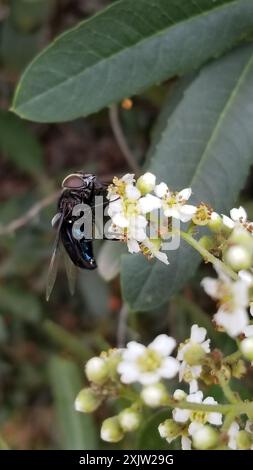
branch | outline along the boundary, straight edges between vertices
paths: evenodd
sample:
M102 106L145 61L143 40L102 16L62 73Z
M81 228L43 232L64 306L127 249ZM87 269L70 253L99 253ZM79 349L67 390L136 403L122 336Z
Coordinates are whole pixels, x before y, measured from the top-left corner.
M127 163L131 169L136 175L140 175L140 168L136 160L129 147L120 124L118 108L114 103L109 109L109 116L112 129L116 140L121 151L124 156Z
M35 217L45 208L57 200L58 196L59 198L60 191L57 191L39 201L33 206L24 214L20 217L14 220L5 226L0 226L0 236L7 235L9 235L13 233L28 223Z

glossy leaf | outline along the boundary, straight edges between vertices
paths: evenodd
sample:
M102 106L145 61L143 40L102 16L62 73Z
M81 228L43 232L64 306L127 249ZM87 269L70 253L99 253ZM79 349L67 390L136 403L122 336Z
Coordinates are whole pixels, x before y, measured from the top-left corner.
M253 46L247 46L239 49L223 58L206 66L196 79L186 89L184 95L172 114L169 106L169 116L149 166L150 170L156 174L159 180L167 182L170 187L175 190L191 186L193 190L193 202L207 201L219 212L227 212L234 205L240 189L243 188L250 166L253 161L253 135L252 131L253 109ZM166 266L158 261L150 262L138 255L123 257L122 280L124 297L133 310L149 310L166 301L174 293L179 290L194 273L200 259L195 251L182 242L179 250L168 252L170 265Z
M96 432L92 417L76 411L74 407L75 398L82 387L82 383L80 369L71 361L55 356L50 360L49 370L50 380L56 408L58 423L61 433L60 447L65 450L95 449L97 447Z
M140 92L150 86L175 75L180 75L197 68L209 59L218 56L251 33L253 29L253 2L249 0L156 0L121 0L87 21L81 22L78 26L61 36L37 57L27 70L18 86L12 109L22 117L36 121L45 122L64 121L87 115L96 111L111 103Z
M0 149L2 154L16 165L17 168L31 174L37 174L43 171L42 149L38 141L25 123L21 119L6 111L0 110Z

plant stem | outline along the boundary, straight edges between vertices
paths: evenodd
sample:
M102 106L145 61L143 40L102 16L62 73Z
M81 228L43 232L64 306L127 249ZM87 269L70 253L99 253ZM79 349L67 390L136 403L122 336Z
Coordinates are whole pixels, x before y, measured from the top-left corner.
M181 402L177 402L170 400L168 400L167 406L171 408L176 408L196 411L213 412L219 412L223 414L228 414L226 413L232 412L236 414L234 415L253 413L253 402L239 402L228 404L223 404L209 405L201 403Z
M225 396L230 403L234 404L238 403L238 399L236 397L234 393L231 389L228 382L225 380L222 374L222 373L217 372L216 374L218 378L219 382Z
M117 104L116 106L115 104L110 107L109 112L110 121L113 132L116 140L125 158L125 159L129 166L132 171L137 175L139 175L140 171L139 165L136 161L136 160L129 147L123 132L121 126L119 118L119 114Z
M224 360L227 364L231 364L235 363L238 359L240 359L242 355L240 350L239 350L225 357Z
M200 245L200 243L189 234L185 232L181 231L180 230L180 234L183 239L197 251L198 251L205 260L211 263L215 266L217 266L226 274L235 281L238 280L238 275L230 268L223 262L210 253L210 252Z
M229 429L231 425L235 418L236 414L233 412L229 412L226 416L223 424L222 429L221 427L222 432L227 432Z
M127 323L129 312L128 308L126 304L123 304L119 313L118 327L117 332L117 348L121 348L125 347L127 332Z

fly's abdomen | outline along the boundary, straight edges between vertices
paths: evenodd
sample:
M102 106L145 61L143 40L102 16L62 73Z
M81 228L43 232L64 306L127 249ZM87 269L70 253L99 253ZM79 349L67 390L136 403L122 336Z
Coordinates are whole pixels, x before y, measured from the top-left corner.
M94 269L97 267L93 252L92 240L85 240L85 238L77 239L73 236L72 229L73 225L71 220L64 220L61 229L61 237L63 245L72 261L75 265L82 269Z

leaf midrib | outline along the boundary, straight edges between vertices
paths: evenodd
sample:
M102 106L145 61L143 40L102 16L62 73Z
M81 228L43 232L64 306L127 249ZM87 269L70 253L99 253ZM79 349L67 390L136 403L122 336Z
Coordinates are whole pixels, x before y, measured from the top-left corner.
M234 7L234 5L241 3L242 0L235 0L229 3L218 6L185 19L163 29L158 32L144 38L134 44L134 45L126 47L115 53L107 56L94 64L90 67L86 68L80 72L60 82L56 85L37 95L29 100L23 102L23 104L27 105L35 102L45 95L66 84L70 83L75 80L80 76L85 73L94 68L99 64L102 64L113 57L126 52L128 50L138 46L143 43L153 38L160 36L168 30L172 30L177 27L181 24L185 24L196 19L207 16L211 13ZM49 46L43 51L33 60L21 79L15 93L14 101L12 110L18 109L19 106L22 107L22 103L16 107L16 102L18 98L19 91L26 76L35 63L46 54L51 49L64 37L71 32L66 32L61 35ZM82 25L87 24L95 19L93 15L90 19L86 20L71 30L72 31L76 30L82 27ZM96 17L103 15L104 11L94 16ZM115 6L112 4L107 10L107 11Z
M198 177L202 167L209 155L209 151L213 143L218 135L223 122L227 116L228 113L235 100L237 97L241 87L243 84L246 77L253 64L253 51L251 56L247 63L244 67L239 77L235 86L229 96L218 119L216 124L212 131L209 139L205 147L205 149L195 169L194 175L192 177L190 182L188 183L191 188Z

